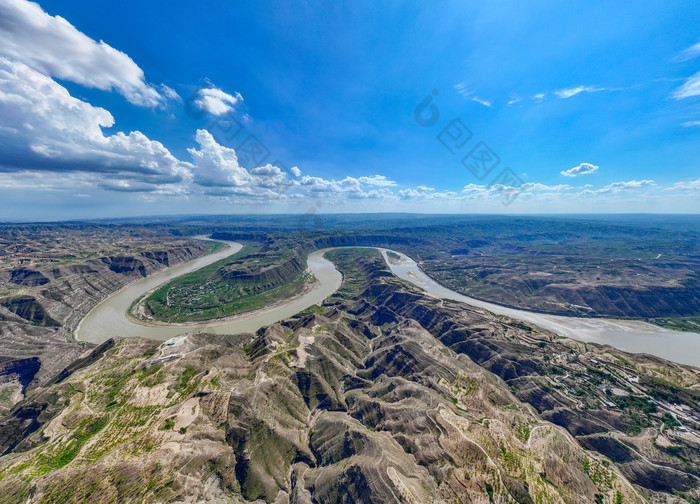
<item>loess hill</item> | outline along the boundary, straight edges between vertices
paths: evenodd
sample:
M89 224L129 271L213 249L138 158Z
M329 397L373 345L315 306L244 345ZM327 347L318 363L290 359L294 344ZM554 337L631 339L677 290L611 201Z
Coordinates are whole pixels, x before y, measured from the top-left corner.
M6 410L21 398L31 383L45 383L85 351L85 347L75 341L73 334L80 321L99 302L132 281L164 268L208 253L212 247L208 243L175 235L166 230L142 226L123 226L88 224L35 224L27 225L0 226L0 411Z
M0 495L3 502L204 502L332 503L336 502L615 503L692 503L700 499L698 370L649 357L634 356L605 347L583 344L542 332L538 328L457 304L433 299L392 276L375 249L343 249L328 253L344 274L343 287L323 304L252 335L224 336L193 334L158 345L144 340L113 340L88 351L46 386L36 388L0 420Z

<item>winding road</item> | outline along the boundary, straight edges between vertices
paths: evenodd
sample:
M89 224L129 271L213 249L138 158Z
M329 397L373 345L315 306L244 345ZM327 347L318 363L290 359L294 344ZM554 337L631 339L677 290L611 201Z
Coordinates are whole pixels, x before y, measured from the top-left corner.
M235 242L225 242L229 248L166 269L130 284L97 305L83 320L76 331L77 340L100 343L112 337L141 337L158 340L166 340L187 332L202 331L224 334L251 332L289 317L315 304L320 304L340 287L343 275L323 255L327 249L316 251L309 255L307 263L309 268L318 281L316 288L302 296L280 305L227 319L182 325L147 325L128 318L126 313L133 301L176 277L196 270L238 252L243 246ZM700 334L696 333L674 331L642 322L592 318L565 317L510 308L468 297L440 285L424 273L413 260L403 254L393 251L401 257L399 265L386 260L388 249L379 249L392 272L397 276L415 285L435 297L457 301L501 315L533 323L557 334L581 341L608 344L625 351L648 353L681 363L700 367Z

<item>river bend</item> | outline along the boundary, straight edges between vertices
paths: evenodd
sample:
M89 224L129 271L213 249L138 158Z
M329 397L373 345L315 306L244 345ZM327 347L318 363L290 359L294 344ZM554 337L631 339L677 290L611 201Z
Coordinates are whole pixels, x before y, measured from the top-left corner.
M250 332L292 316L315 304L320 304L340 287L343 275L323 256L326 250L318 250L309 255L307 265L317 280L317 286L311 291L286 303L227 319L182 325L146 325L129 318L126 314L133 301L172 279L204 267L239 251L243 246L235 242L225 242L229 248L166 269L132 283L99 304L86 316L76 331L77 340L101 343L112 337L141 337L158 340L166 340L187 332L200 331L222 334ZM386 259L387 249L380 249L389 267L394 274L424 290L430 295L460 302L513 318L529 322L560 335L581 341L607 344L628 352L647 353L681 363L700 367L700 333L674 331L639 321L571 317L532 312L503 306L469 297L442 286L425 274L411 258L395 251L401 258L400 264L393 264Z

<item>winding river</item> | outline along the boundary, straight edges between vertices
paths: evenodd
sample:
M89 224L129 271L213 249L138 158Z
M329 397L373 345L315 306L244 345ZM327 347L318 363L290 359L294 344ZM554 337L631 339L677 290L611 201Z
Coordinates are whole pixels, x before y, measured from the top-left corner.
M236 253L242 248L241 244L234 242L225 242L229 247L211 254L166 269L132 283L120 291L101 302L84 318L76 331L77 340L101 343L112 337L141 337L158 340L166 340L187 332L198 331L221 334L232 334L256 331L260 328L290 317L315 304L320 304L340 287L342 280L342 275L331 262L322 257L325 250L318 250L309 255L307 263L317 281L317 286L311 291L289 302L266 309L258 310L227 319L180 325L153 325L141 323L130 318L126 314L133 301L172 279L201 268Z
M228 319L183 325L146 325L128 318L126 312L133 301L173 278L194 271L239 251L243 246L235 242L225 242L229 247L206 256L168 268L130 284L95 307L85 318L76 331L77 340L101 343L114 336L131 337L143 337L158 340L166 340L187 332L202 331L224 334L251 332L289 317L315 304L320 304L340 287L342 276L332 263L323 257L326 250L318 250L308 256L308 266L318 282L315 289L287 303ZM387 249L380 249L392 272L399 277L421 288L431 295L460 302L498 314L533 323L557 334L581 341L607 344L628 352L648 353L681 363L700 367L700 334L670 330L642 322L560 316L533 312L506 307L472 298L443 287L424 273L413 260L395 251L401 258L400 264L393 264L386 259Z
M387 263L395 275L421 288L433 296L457 301L516 319L529 322L560 335L581 341L607 344L624 351L636 353L647 353L677 362L700 367L700 333L675 331L639 321L620 320L597 318L583 318L553 315L511 308L469 297L440 285L423 272L413 260L403 254L397 253L401 258L401 264L391 264L386 257L387 249L381 249Z

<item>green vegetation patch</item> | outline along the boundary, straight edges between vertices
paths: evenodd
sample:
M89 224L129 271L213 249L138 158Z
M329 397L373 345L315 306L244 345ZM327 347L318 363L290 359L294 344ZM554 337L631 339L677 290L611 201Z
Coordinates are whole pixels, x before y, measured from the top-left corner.
M700 316L679 316L675 317L669 317L649 319L648 321L657 325L671 329L676 330L694 332L700 332Z
M324 257L334 263L343 275L343 282L341 287L333 297L345 300L352 300L358 297L368 286L373 274L378 274L382 276L391 276L379 251L373 248L341 248L325 252Z
M233 255L168 282L143 299L138 300L129 308L132 316L151 318L161 322L176 323L217 319L255 310L300 294L310 278L305 272L305 257L297 244L290 240L269 240L263 243L246 242L244 249Z
M84 419L66 442L58 445L51 451L47 453L41 453L37 462L37 466L40 474L44 474L63 467L73 461L88 440L103 429L108 423L108 416L95 416Z

